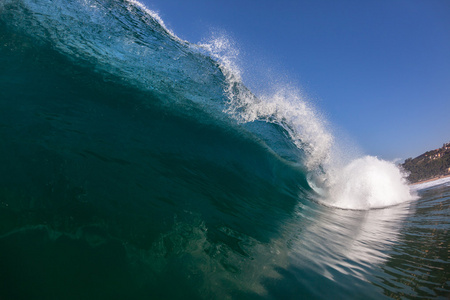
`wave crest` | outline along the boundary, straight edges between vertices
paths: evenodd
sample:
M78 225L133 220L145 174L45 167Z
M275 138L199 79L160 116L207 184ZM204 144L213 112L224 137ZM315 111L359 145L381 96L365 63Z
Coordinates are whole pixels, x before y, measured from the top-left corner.
M304 161L294 161L303 164L309 172L320 175L315 178L325 178L320 186L326 190L328 204L342 208L359 209L375 208L392 205L413 198L400 171L393 164L371 157L360 158L343 167L338 167L333 155L338 152L334 137L325 118L297 89L287 85L272 84L274 93L268 94L253 92L246 87L242 78L243 72L238 63L239 51L230 39L222 35L213 37L210 41L196 45L181 40L166 28L160 17L135 0L110 1L76 0L69 3L62 0L47 1L43 0L6 0L0 4L0 21L12 30L23 33L37 41L43 42L74 63L83 65L106 77L111 76L127 84L156 94L158 99L168 105L168 109L187 114L192 110L194 118L199 119L196 108L211 115L213 121L227 119L226 125L238 123L245 124L261 122L253 126L234 126L236 130L246 129L260 138L277 154L290 151L289 143L305 154ZM285 142L276 145L273 140Z

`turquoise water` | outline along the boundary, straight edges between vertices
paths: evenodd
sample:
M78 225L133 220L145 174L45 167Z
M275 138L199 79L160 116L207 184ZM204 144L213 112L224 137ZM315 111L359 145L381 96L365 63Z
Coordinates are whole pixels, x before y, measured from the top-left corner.
M343 167L335 162L332 134L307 102L287 92L281 92L273 97L260 96L246 88L233 64L217 49L219 40L203 45L194 45L179 39L165 28L159 17L138 4L125 1L83 0L1 0L0 5L0 207L0 299L313 299L447 298L450 294L448 251L449 241L450 187L447 183L410 192L400 172L391 164L367 156Z

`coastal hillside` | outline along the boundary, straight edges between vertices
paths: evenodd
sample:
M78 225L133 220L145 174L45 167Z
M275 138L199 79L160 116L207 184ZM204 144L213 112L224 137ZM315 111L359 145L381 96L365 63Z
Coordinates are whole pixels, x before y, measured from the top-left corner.
M429 151L415 158L409 158L400 166L409 173L408 180L413 183L430 179L442 176L450 175L450 143L446 143L441 148Z

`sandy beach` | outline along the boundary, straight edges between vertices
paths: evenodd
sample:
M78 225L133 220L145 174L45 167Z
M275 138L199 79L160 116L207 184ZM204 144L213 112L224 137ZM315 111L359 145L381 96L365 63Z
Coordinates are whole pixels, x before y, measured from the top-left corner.
M441 179L450 177L450 174L446 175L444 175L436 177L426 180L417 182L410 184L411 185L416 185L425 183L435 181Z

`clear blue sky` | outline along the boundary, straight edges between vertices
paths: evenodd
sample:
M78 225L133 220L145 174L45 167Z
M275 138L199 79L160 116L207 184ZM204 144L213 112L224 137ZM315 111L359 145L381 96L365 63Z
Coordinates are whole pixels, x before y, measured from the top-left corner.
M450 141L450 0L315 1L217 0L140 0L149 8L159 13L166 25L180 37L194 44L210 36L212 30L225 31L236 42L241 53L245 74L244 79L250 82L264 77L261 69L266 68L299 86L332 124L345 132L363 149L364 153L389 159L414 157L428 150L441 147L443 143Z

